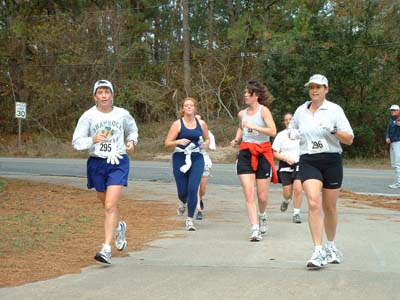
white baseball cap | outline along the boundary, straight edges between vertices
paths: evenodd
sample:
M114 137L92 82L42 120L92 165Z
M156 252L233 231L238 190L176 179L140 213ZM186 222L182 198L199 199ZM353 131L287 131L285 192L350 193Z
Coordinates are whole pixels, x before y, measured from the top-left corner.
M326 85L324 86L328 87L328 82L327 78L323 75L319 74L314 74L316 75L311 76L309 80L309 81L304 85L307 86L311 83L314 83L320 85Z
M93 93L94 94L96 94L96 90L100 87L107 87L112 91L110 92L114 93L114 90L112 85L111 82L110 82L106 80L99 80L94 84Z
M390 110L400 110L400 109L399 105L393 104L395 105L391 105Z

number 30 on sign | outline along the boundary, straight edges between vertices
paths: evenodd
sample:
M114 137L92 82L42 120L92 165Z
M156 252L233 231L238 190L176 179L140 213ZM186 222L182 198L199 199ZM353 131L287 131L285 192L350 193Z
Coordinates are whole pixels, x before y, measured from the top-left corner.
M16 102L16 108L15 117L17 118L21 118L26 119L26 103L24 102Z

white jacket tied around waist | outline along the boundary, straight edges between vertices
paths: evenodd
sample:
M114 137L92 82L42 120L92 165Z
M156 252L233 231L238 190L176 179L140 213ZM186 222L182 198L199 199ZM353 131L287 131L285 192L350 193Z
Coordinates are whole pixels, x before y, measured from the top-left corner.
M184 153L185 155L185 165L181 166L180 169L181 172L185 173L190 169L192 164L191 157L191 153L196 152L200 152L200 148L195 146L195 144L194 143L190 143L187 147L183 149L179 147L175 147L174 153L177 152Z

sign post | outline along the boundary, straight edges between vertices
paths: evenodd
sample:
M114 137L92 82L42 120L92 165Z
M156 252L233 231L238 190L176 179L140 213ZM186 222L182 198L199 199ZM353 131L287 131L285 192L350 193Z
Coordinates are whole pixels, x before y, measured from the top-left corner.
M16 104L15 108L16 108L15 112L15 116L18 120L18 148L22 147L21 146L21 139L22 123L22 119L26 119L26 103L24 102L15 102Z

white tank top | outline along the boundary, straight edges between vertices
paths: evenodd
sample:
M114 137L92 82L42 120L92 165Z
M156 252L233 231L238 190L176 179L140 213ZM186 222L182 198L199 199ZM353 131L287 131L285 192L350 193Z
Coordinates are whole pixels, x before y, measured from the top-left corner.
M250 130L247 128L243 128L243 135L242 139L244 142L261 144L262 143L268 142L270 141L270 137L266 135L255 130ZM249 116L247 113L247 109L246 108L243 112L242 121L246 121L250 123L260 127L265 128L267 124L265 123L261 113L264 106L262 105L261 104L257 112L253 115Z

